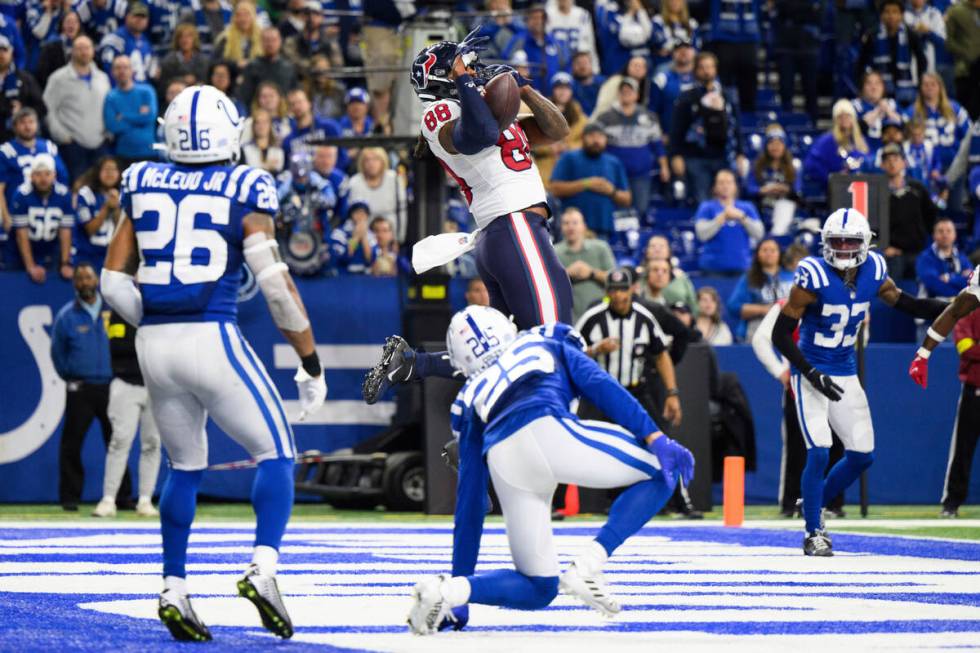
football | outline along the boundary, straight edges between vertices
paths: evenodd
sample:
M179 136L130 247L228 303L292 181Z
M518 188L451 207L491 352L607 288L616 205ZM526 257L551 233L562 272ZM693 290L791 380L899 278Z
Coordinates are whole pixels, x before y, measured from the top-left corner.
M505 72L494 77L486 84L484 97L501 130L506 128L512 124L516 118L520 107L520 94L519 89L512 75Z

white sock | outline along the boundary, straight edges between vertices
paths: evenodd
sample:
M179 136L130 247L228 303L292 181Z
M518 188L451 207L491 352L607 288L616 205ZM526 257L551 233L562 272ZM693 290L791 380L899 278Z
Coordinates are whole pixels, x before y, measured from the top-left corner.
M600 573L608 559L608 555L604 547L596 541L593 540L588 543L584 549L575 560L576 566L586 575L592 575Z
M464 605L469 601L471 590L470 583L466 577L461 576L459 577L454 577L449 580L444 582L441 589L443 595L449 603L451 607L458 607Z
M279 552L275 549L271 547L262 545L257 545L254 549L252 560L252 564L255 564L263 575L274 576L276 575Z
M180 595L185 596L188 594L185 578L173 576L164 576L164 587L165 591L172 590L176 592Z

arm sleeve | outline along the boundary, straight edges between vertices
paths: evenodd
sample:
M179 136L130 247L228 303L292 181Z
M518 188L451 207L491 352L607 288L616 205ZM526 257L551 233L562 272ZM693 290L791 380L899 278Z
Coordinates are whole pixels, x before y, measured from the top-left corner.
M107 130L114 135L125 132L127 128L125 117L121 114L116 106L116 94L110 93L105 100L103 110L103 118Z
M947 306L949 302L931 298L919 298L913 297L903 291L899 291L899 296L894 307L917 318L924 319L931 322L937 318Z
M772 307L760 323L752 338L751 345L757 358L774 378L779 378L788 368L788 364L774 349L772 341L772 335L775 324L781 310L781 306L777 304Z
M486 500L488 488L488 472L482 452L482 426L470 420L464 427L459 439L459 464L453 536L452 576L468 576L474 573L478 557L486 510Z
M753 205L749 203L743 203L742 209L744 210L748 218L745 224L745 228L750 238L757 240L761 239L765 234L765 227L757 211Z
M714 221L713 216L702 215L702 211L699 207L698 215L695 216L695 232L699 241L704 242L712 239L720 230L724 225L724 223L719 223Z
M462 154L474 154L496 143L499 136L499 129L495 118L483 98L470 75L461 75L455 82L459 97L462 115L453 127L452 136L453 144L458 152Z
M56 72L49 80L43 95L44 104L48 107L47 120L47 124L50 132L55 141L61 143L65 143L71 141L71 133L66 126L61 123L57 117L57 108L60 107L62 90L59 84L59 79Z
M792 336L798 322L780 311L775 322L772 333L772 341L777 350L782 354L791 365L805 375L813 368L799 349Z

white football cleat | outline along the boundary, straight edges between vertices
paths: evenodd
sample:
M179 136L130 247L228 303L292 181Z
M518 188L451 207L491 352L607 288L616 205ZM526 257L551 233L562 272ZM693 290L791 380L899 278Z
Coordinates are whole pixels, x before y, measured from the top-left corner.
M117 510L115 500L113 497L103 497L93 510L92 516L103 518L112 518L117 516Z
M159 598L158 615L160 619L172 634L173 638L179 641L210 641L212 637L206 625L198 618L191 605L189 596L181 594L175 590L169 589L161 593Z
M447 574L441 574L418 582L413 589L413 604L407 619L410 631L417 635L430 635L435 633L445 618L454 619L451 607L442 590L444 584L451 577Z
M247 569L245 575L237 584L239 595L249 600L257 609L263 625L266 629L282 639L290 639L293 635L293 626L281 596L275 577L262 573L257 564L251 564Z
M145 499L147 500L140 499L137 503L135 510L136 514L141 517L155 517L159 515L158 511L154 507L150 499Z
M621 606L617 600L611 593L602 573L600 572L588 575L573 561L567 570L560 576L559 589L566 594L576 597L606 617L613 617L622 610Z

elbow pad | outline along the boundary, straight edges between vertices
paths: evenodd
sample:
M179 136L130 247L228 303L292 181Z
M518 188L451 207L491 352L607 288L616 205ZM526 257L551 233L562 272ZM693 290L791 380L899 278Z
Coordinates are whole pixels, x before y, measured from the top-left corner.
M284 273L288 273L288 266L279 259L277 241L269 239L264 233L255 233L245 238L243 252L246 262L253 273L267 303L274 322L278 328L286 331L297 332L305 331L309 326L309 321L290 290Z
M100 277L101 294L112 308L127 322L133 326L138 326L143 316L142 299L141 294L134 281L133 276L119 271L115 271L103 268Z

